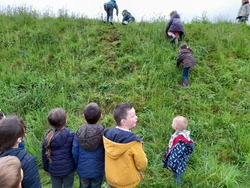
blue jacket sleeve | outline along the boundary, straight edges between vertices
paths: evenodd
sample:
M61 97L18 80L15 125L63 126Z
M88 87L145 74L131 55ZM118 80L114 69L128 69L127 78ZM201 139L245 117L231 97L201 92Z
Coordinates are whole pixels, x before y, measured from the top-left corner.
M41 188L41 184L39 175L38 170L36 163L36 161L34 157L32 155L26 162L22 169L23 169L24 175L22 183L22 187L25 188Z
M72 150L73 157L76 165L77 163L78 165L79 151L79 145L75 134L74 138Z

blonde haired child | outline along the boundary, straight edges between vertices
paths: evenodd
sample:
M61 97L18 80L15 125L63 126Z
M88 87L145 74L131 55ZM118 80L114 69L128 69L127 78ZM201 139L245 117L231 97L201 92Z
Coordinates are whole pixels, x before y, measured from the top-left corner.
M162 161L164 163L163 167L171 171L173 174L177 184L181 184L181 176L184 172L185 171L189 156L193 151L194 149L194 143L192 139L190 137L190 131L186 130L188 126L188 121L185 117L181 116L177 116L173 119L172 126L172 127L175 131L176 132L172 135Z
M21 163L17 157L13 156L6 156L0 158L0 187L16 188L21 188L21 183L23 176L23 172L21 168Z

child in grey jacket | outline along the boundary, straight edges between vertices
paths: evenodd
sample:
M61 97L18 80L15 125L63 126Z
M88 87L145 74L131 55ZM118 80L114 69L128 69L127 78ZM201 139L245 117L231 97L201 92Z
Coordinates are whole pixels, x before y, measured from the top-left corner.
M246 20L247 22L249 16L250 10L249 0L242 0L242 5L239 10L238 13L237 18L236 16L236 21L238 18L238 22L242 23L246 23Z

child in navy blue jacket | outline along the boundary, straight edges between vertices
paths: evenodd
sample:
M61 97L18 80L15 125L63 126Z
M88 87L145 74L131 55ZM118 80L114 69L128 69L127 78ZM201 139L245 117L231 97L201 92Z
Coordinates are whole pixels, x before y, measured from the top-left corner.
M172 135L162 161L164 163L163 167L166 168L172 172L176 181L177 185L181 183L181 176L184 172L186 170L186 166L189 158L189 155L193 152L194 148L194 143L192 139L190 137L190 131L186 130L188 125L188 122L186 118L182 116L178 116L174 118L172 123L172 127L175 131L176 132Z
M105 129L103 125L97 123L102 116L101 109L97 103L89 103L84 109L82 116L88 123L80 126L76 133L73 144L73 148L72 150L74 159L77 166L77 172L79 176L80 180L80 188L101 188L103 180L104 174L104 150L103 141L102 137Z
M52 184L52 188L64 187L71 188L73 187L75 166L74 160L72 154L72 148L73 140L75 133L66 128L67 116L65 111L61 108L56 108L51 110L48 116L48 122L51 127L46 133L42 145L42 159L44 171L46 171L49 176L50 174Z
M36 162L36 160L32 155L28 154L28 153L27 149L18 147L19 143L24 139L25 135L25 124L22 119L16 116L7 116L0 120L0 159L1 157L10 156L15 156L20 160L23 173L22 188L41 188L41 184L38 169Z

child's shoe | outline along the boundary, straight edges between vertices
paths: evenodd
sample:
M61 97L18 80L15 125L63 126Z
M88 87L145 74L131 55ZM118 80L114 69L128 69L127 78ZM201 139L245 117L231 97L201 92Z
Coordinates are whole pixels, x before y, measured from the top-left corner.
M184 87L188 86L188 80L184 80L183 82L179 84L180 87Z

